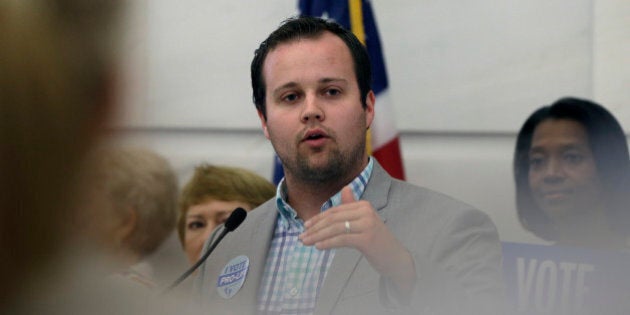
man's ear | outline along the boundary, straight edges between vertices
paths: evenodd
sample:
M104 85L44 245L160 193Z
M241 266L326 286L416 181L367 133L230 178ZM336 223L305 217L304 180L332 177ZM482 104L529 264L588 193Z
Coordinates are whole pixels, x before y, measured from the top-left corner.
M268 140L270 138L267 126L267 122L265 118L263 113L259 110L257 112L260 120L261 122L261 126L263 130L265 136Z
M374 111L375 101L375 96L374 92L371 90L367 93L366 100L366 106L365 110L366 114L366 123L367 129L369 129L373 121L375 115Z

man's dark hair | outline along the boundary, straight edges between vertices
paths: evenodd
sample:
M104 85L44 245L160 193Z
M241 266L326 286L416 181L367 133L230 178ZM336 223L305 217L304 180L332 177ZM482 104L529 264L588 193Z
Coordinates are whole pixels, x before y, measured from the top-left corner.
M558 99L552 104L540 108L530 115L520 130L517 139L513 161L514 177L516 188L516 202L519 220L526 229L547 240L557 240L552 224L549 219L537 205L533 199L529 184L529 155L533 134L536 128L541 122L551 119L568 119L579 123L585 128L604 195L604 199L607 204L607 217L612 226L627 224L628 211L623 201L628 193L628 178L630 171L628 147L626 137L620 125L613 115L603 107L591 101L569 97Z
M315 17L304 16L286 19L278 29L271 33L268 38L263 41L255 52L251 65L251 76L253 92L253 100L256 107L263 115L266 120L266 105L265 101L266 93L266 87L262 72L264 62L269 52L281 44L303 39L311 39L319 37L326 32L330 32L342 39L349 49L353 59L355 72L360 92L362 104L364 108L367 106L366 101L367 94L371 89L371 67L368 53L366 49L351 31L334 22Z

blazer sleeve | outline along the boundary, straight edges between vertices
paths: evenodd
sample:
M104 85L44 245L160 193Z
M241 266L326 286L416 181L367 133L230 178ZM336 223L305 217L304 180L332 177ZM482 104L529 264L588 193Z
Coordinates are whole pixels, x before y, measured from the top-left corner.
M496 228L488 216L479 210L469 209L462 211L452 212L449 217L443 221L431 243L429 251L416 251L412 248L408 248L413 255L417 276L416 286L409 301L401 301L390 283L381 278L380 283L381 300L393 307L409 314L505 314L506 310L504 283L502 277L502 261L501 248Z

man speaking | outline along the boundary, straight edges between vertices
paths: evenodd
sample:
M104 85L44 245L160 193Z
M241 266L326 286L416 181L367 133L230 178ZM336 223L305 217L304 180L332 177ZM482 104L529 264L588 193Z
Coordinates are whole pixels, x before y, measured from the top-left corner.
M502 313L504 291L501 273L501 248L495 227L485 214L447 196L394 179L366 152L366 132L374 118L375 97L371 87L371 72L368 54L356 37L336 23L313 17L288 19L262 43L255 53L251 68L254 100L263 130L283 164L285 178L279 183L276 196L251 213L243 225L226 239L202 267L197 282L201 300L213 314L455 314L485 314Z

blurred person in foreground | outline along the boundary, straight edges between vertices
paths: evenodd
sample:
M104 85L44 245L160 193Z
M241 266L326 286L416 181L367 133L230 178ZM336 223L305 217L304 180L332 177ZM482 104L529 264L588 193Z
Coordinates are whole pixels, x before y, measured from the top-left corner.
M514 157L514 175L516 186L516 200L519 219L525 228L541 238L556 244L608 249L630 249L630 211L628 207L630 163L626 136L616 118L601 105L582 99L567 97L558 100L552 104L538 109L527 118L518 135Z
M168 306L150 307L148 301L136 299L135 291L125 289L103 280L106 274L96 249L79 226L79 185L91 184L82 182L80 173L88 153L103 140L116 109L119 37L118 21L124 11L122 0L2 0L0 4L0 119L0 243L0 314L158 314L157 310L169 310Z
M86 1L70 0L30 1L8 0L0 2L0 124L0 171L2 180L0 190L0 243L4 254L0 262L0 303L6 306L42 276L48 275L63 252L74 231L71 225L76 209L73 202L78 172L85 154L104 134L104 128L114 110L113 79L117 66L115 29L122 1Z
M254 100L264 134L270 141L283 164L285 177L279 184L276 197L251 212L240 227L225 238L199 272L198 292L206 308L216 314L230 313L241 314L485 314L502 313L503 284L501 274L501 248L496 229L486 214L447 196L394 179L366 151L366 133L375 115L375 96L370 87L371 73L369 58L365 48L352 33L333 22L310 17L288 19L256 49L251 69Z
M132 285L137 285L151 290L157 286L154 280L151 265L142 261L155 251L174 230L177 216L176 203L178 191L176 176L169 163L164 157L151 150L139 148L107 147L95 151L92 155L87 172L90 180L94 183L87 188L89 197L83 209L82 226L86 226L86 233L91 233L111 262L112 277ZM91 212L91 206L96 204L104 205Z
M188 259L191 265L199 260L203 245L217 226L224 223L234 209L240 207L248 211L252 210L271 198L275 195L275 186L266 179L251 171L241 168L203 164L196 167L193 175L183 188L179 198L177 228L180 241Z

